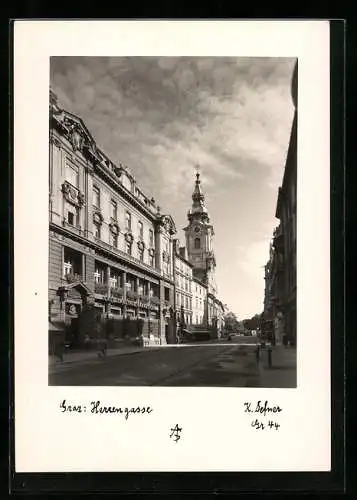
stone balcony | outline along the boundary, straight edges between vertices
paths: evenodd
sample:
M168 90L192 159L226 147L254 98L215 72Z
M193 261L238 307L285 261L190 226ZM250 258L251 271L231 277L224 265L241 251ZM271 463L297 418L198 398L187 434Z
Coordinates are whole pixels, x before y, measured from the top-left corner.
M78 273L68 273L62 278L68 283L84 282L84 277L82 274Z
M116 301L121 303L131 305L137 307L143 307L151 309L158 310L160 303L160 298L156 296L151 297L146 294L139 294L137 291L127 290L124 297L124 289L122 288L111 287L104 283L95 283L94 288L94 293L102 297L106 297L110 300Z

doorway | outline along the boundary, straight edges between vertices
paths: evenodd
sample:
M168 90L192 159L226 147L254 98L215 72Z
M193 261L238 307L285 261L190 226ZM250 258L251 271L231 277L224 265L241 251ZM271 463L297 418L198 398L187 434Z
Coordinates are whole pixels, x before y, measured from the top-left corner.
M78 347L79 343L79 318L72 318L70 323L68 326L66 331L65 342L66 347L72 349Z

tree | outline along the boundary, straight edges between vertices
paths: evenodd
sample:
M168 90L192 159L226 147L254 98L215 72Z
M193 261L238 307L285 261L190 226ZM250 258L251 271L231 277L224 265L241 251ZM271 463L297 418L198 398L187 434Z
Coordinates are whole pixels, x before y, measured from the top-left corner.
M256 330L259 328L260 322L260 314L257 314L252 317L248 319L243 320L243 322L244 328L251 331L252 330Z
M225 329L229 331L234 331L238 329L238 321L236 316L233 312L229 312L225 315L224 319Z

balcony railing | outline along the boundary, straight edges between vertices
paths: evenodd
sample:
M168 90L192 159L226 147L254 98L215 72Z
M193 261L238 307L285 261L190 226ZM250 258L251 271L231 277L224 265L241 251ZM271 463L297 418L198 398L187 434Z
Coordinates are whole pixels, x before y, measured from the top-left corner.
M152 296L151 298L150 296L150 303L154 305L160 305L160 298L156 296Z
M72 283L76 282L83 281L83 277L81 274L77 273L69 273L65 275L65 279L68 283Z
M138 300L143 303L146 304L150 302L150 297L147 295L139 295Z
M122 298L124 294L124 290L122 288L112 287L110 289L111 296L113 296L115 298Z
M102 294L102 295L106 295L108 292L108 286L107 284L99 283L95 283L94 288L95 293Z
M131 290L127 290L126 295L126 297L130 300L134 300L134 301L138 299L138 293L135 291Z

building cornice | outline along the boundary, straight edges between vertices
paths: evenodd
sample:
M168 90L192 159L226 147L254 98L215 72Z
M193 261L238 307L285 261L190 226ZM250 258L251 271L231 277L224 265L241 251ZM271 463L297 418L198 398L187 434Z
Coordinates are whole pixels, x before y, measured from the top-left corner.
M194 276L193 276L192 280L198 284L203 287L207 290L208 289L208 285L207 285L201 281L201 280Z
M179 253L175 252L175 258L183 262L189 266L189 267L193 268L194 266L193 264L186 259L182 257Z

